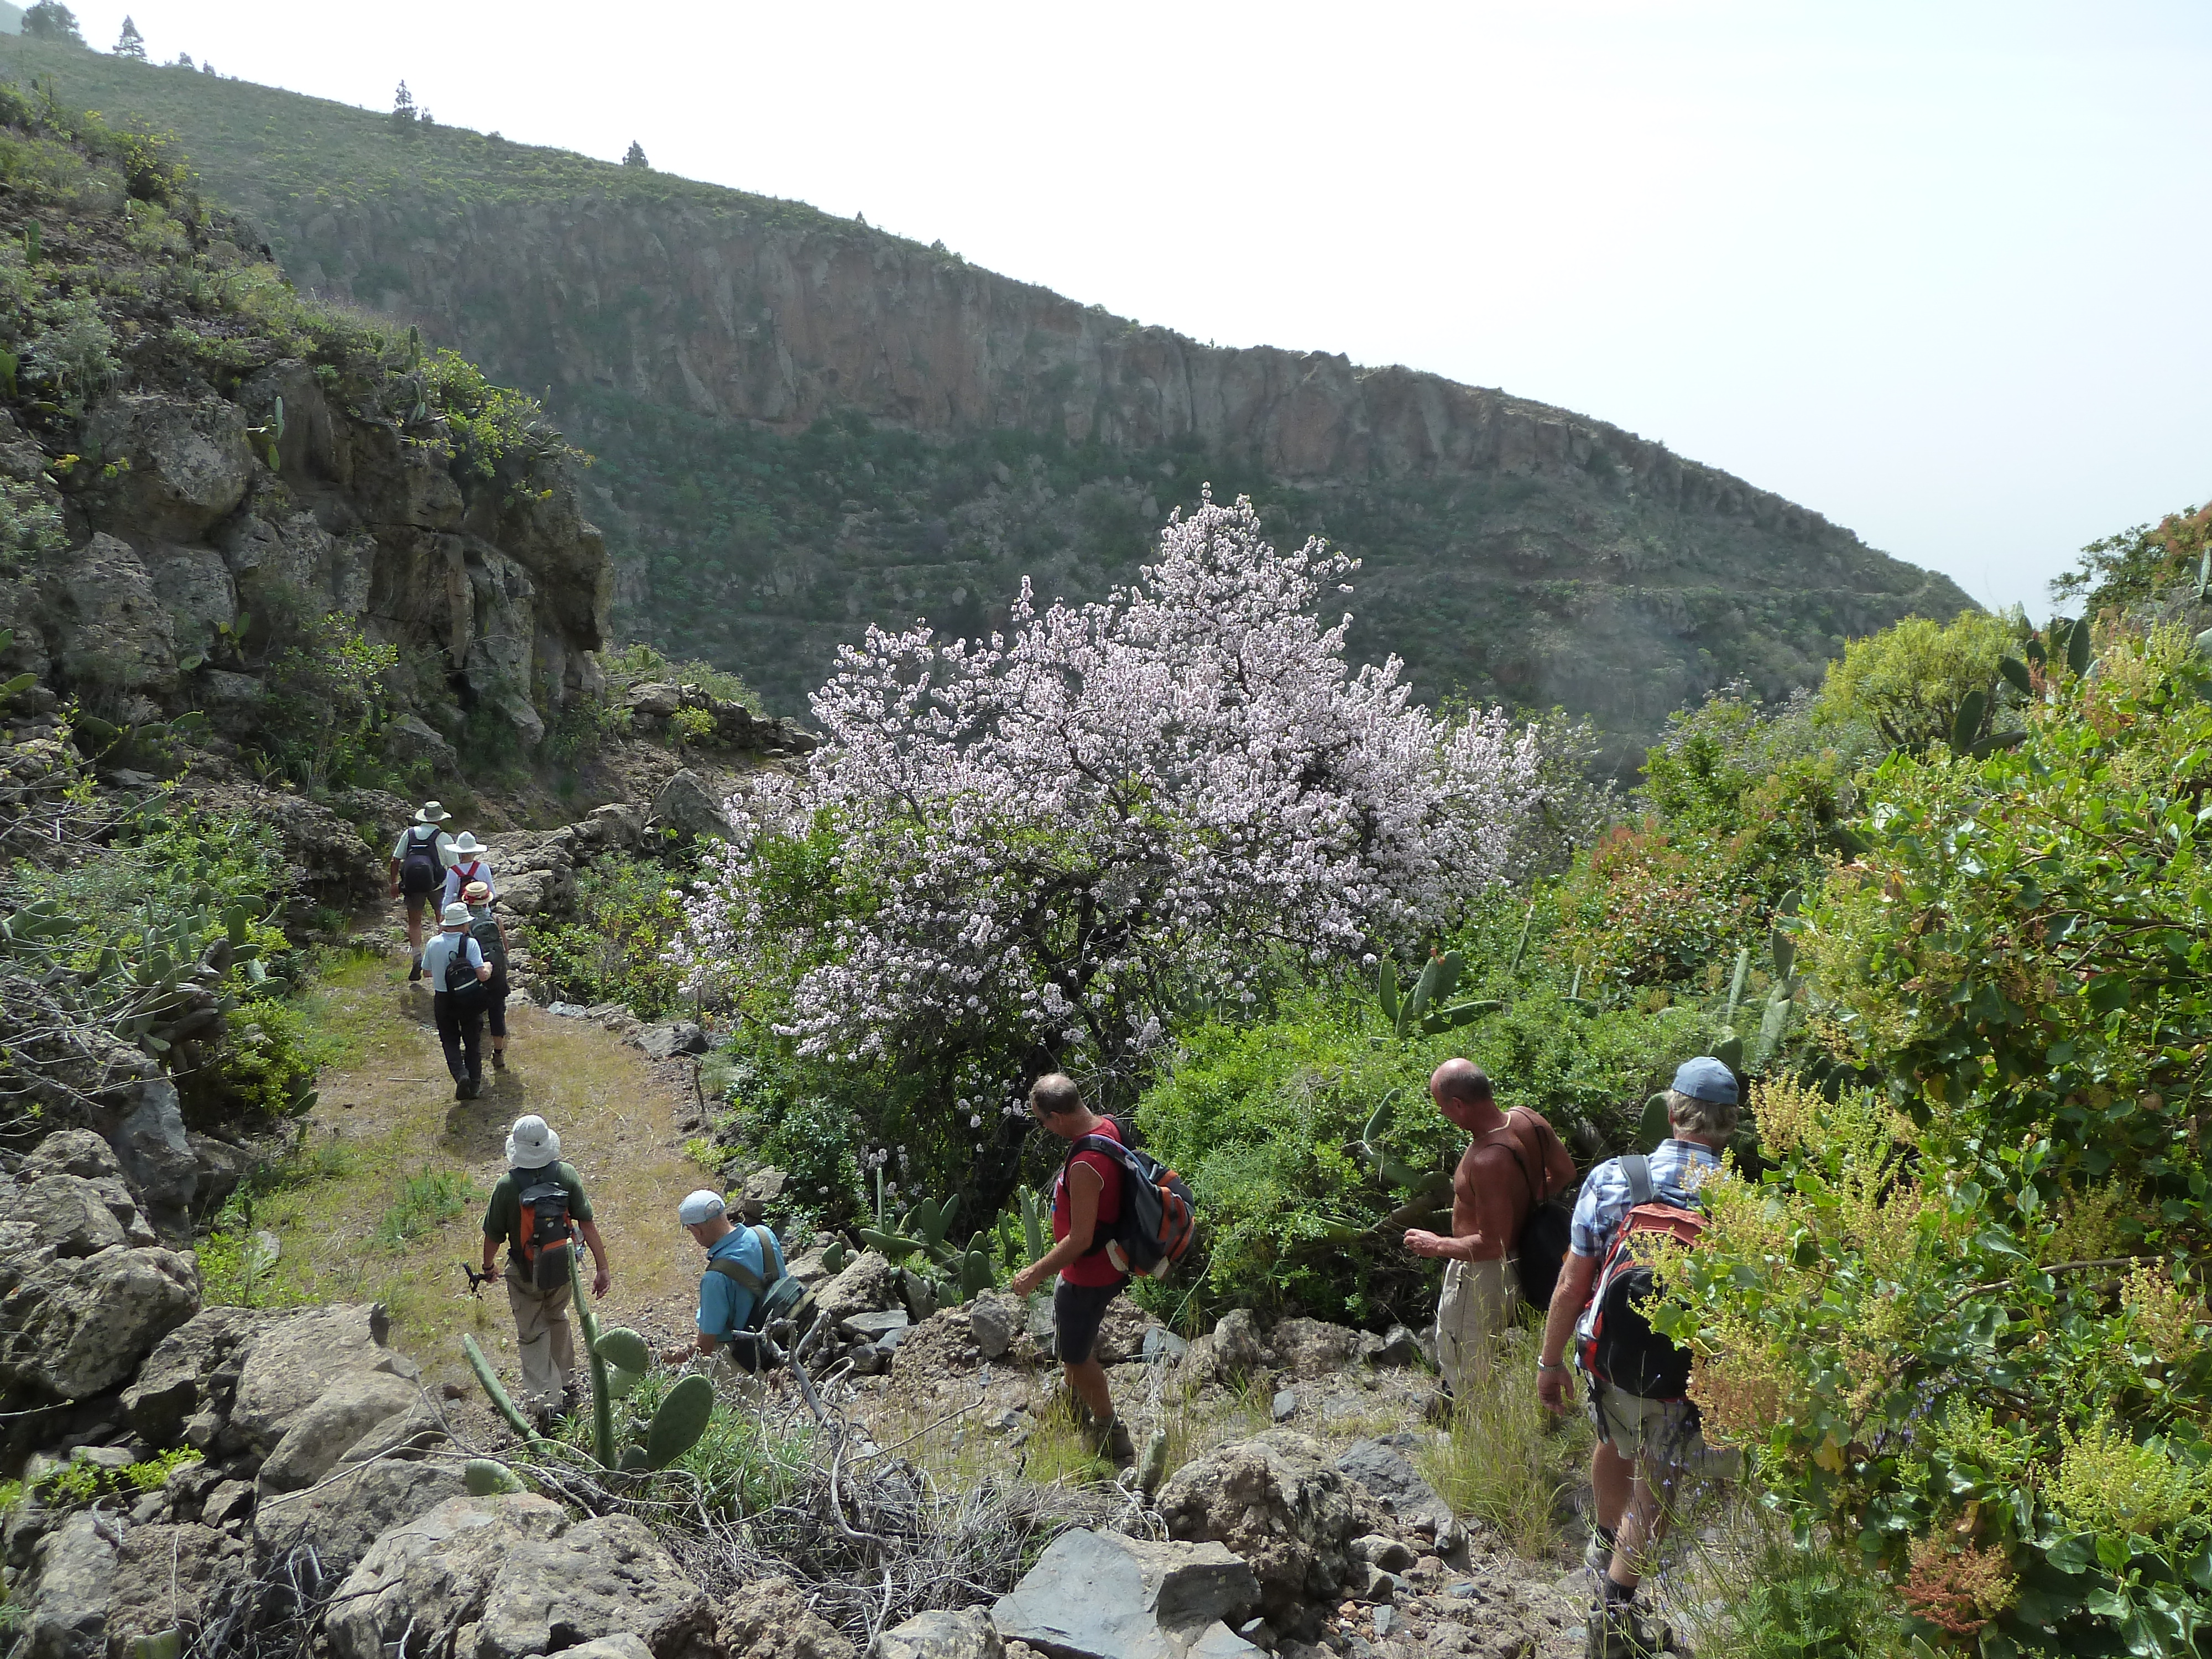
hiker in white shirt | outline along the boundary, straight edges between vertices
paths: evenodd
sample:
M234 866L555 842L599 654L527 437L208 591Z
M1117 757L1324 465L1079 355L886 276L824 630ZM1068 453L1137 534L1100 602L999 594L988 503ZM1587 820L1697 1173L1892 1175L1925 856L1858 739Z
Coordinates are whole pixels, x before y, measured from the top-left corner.
M490 899L495 899L498 892L485 857L489 848L477 841L471 832L464 831L453 844L453 854L445 875L442 903L447 905L463 900L465 890L471 884L480 883L484 885Z
M426 801L393 848L389 864L390 896L406 899L406 928L411 955L410 983L422 979L424 908L446 884L446 871L453 862L456 842L438 827L452 818L438 801Z

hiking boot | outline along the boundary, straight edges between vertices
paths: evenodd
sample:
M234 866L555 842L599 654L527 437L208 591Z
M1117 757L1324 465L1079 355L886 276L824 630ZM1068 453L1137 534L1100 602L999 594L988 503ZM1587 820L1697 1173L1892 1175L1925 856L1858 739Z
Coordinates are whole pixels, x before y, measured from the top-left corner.
M472 1099L479 1097L482 1094L483 1086L481 1074L470 1077L466 1083L469 1090L469 1097Z
M423 978L423 969L421 963L418 959L412 965L409 977L409 983L419 982Z
M1096 1455L1114 1464L1117 1468L1133 1466L1137 1459L1133 1439L1126 1425L1117 1416L1101 1425L1093 1417L1083 1425L1083 1437L1087 1448Z
M1668 1651L1669 1636L1663 1627L1655 1630L1645 1625L1633 1602L1616 1601L1593 1609L1589 1623L1588 1659L1657 1659Z
M494 1069L501 1071L507 1069L507 1063L502 1051L495 1050L491 1055Z
M1584 1562L1590 1571L1601 1577L1607 1573L1614 1547L1613 1539L1594 1527L1584 1552Z

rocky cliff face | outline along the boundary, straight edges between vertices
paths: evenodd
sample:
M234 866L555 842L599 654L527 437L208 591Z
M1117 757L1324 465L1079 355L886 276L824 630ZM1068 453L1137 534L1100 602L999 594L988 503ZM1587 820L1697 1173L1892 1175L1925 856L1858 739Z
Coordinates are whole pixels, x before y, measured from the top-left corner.
M103 108L132 107L181 134L214 188L258 216L296 282L419 323L548 400L600 463L589 484L619 567L617 624L741 672L791 709L863 623L927 617L958 632L987 626L1025 574L1046 593L1091 598L1132 574L1165 514L1206 483L1252 493L1286 540L1321 532L1363 557L1354 649L1405 655L1423 690L1591 712L1632 750L1672 708L1733 677L1773 695L1815 679L1842 640L1913 611L1948 617L1971 603L1954 585L1872 550L1816 514L1604 422L1486 389L1322 354L1214 349L808 209L448 129L398 131L384 118L261 88L40 48L26 63Z
M556 442L531 428L520 399L497 404L464 365L425 363L418 346L299 302L238 224L204 210L174 164L140 142L16 103L0 142L12 172L36 154L46 173L0 198L2 258L0 483L6 511L0 626L13 630L5 660L106 719L140 723L197 708L246 733L264 716L262 672L333 617L414 664L428 713L489 702L531 743L544 732L541 712L595 686L612 580L601 537L584 519Z

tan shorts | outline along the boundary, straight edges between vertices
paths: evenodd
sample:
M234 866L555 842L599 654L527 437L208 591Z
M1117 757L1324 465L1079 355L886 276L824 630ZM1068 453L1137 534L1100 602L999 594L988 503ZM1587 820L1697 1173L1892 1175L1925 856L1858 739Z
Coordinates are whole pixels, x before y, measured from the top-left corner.
M1644 1463L1650 1468L1674 1468L1722 1477L1732 1472L1739 1456L1735 1449L1710 1449L1703 1440L1698 1408L1689 1400L1651 1401L1586 1377L1590 1416L1598 1437L1622 1457Z
M1438 1306L1436 1340L1437 1361L1447 1385L1456 1397L1466 1382L1480 1376L1497 1339L1512 1325L1518 1299L1517 1281L1507 1261L1501 1260L1469 1262L1453 1261L1446 1264Z

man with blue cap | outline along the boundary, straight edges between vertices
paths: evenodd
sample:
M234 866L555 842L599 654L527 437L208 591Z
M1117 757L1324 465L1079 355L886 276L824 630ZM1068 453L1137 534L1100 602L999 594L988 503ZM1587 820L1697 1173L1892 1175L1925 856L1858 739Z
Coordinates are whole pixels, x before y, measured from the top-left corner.
M1570 1338L1577 1336L1577 1367L1584 1370L1591 1417L1598 1436L1591 1467L1597 1526L1585 1559L1600 1577L1599 1600L1589 1625L1589 1659L1638 1659L1662 1651L1666 1638L1646 1632L1635 1600L1648 1554L1665 1529L1670 1498L1684 1474L1706 1460L1697 1407L1670 1384L1654 1399L1590 1368L1584 1351L1595 1352L1596 1316L1613 1302L1606 1293L1611 1273L1631 1263L1613 1249L1625 1232L1692 1238L1703 1216L1698 1188L1720 1171L1720 1154L1735 1133L1739 1116L1737 1078L1722 1060L1703 1055L1682 1063L1664 1097L1671 1135L1647 1157L1632 1155L1598 1164L1584 1182L1572 1216L1571 1253L1562 1265L1538 1360L1540 1396L1551 1410L1564 1413L1572 1401L1572 1379L1562 1358ZM1673 1349L1646 1326L1641 1335L1646 1344Z
M737 1227L728 1218L724 1198L710 1189L697 1189L686 1195L678 1206L678 1221L707 1253L706 1270L702 1276L694 1345L674 1345L663 1352L664 1363L679 1364L694 1354L710 1356L722 1352L743 1370L758 1369L750 1328L759 1298L786 1271L780 1246L769 1227Z

